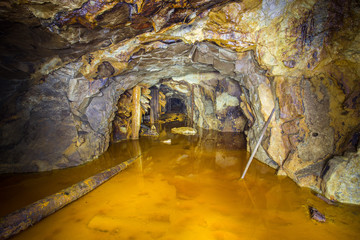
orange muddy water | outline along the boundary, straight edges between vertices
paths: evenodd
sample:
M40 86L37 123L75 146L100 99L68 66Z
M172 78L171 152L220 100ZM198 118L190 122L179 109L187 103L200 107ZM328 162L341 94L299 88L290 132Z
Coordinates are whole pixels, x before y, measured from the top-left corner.
M312 194L310 190L300 188L289 178L275 176L275 170L255 160L252 164L244 180L238 181L249 157L245 149L246 144L244 136L239 134L206 131L194 136L182 136L163 132L157 140L146 136L137 141L125 141L112 145L105 154L93 162L80 167L40 174L2 175L0 180L1 194L1 216L57 191L127 159L141 151L143 156L127 169L85 196L43 220L34 226L12 238L17 239L75 240L122 239L198 239L215 240L252 239L360 239L360 207L341 204L334 206L329 205ZM308 207L313 206L325 215L327 220L324 224L310 219ZM171 138L171 144L162 142Z

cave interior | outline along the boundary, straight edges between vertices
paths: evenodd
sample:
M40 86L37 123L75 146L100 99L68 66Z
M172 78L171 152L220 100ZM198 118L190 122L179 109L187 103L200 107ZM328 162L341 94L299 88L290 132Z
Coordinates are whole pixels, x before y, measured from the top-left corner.
M106 0L45 0L23 1L5 0L0 3L0 137L0 172L1 188L9 197L3 200L5 205L12 202L11 194L18 186L16 182L10 189L12 179L24 179L32 174L56 174L87 166L94 166L91 175L95 175L98 162L113 151L111 147L118 146L127 158L125 152L140 153L141 146L154 146L145 139L175 147L174 141L188 140L190 145L198 141L198 148L211 152L219 146L210 141L217 140L230 148L238 142L233 136L244 136L247 153L255 153L256 162L272 169L277 179L283 177L330 203L352 204L348 211L359 213L360 195L360 70L360 2L355 0L288 0L215 0ZM173 139L169 140L162 127L173 120L195 132L195 136L182 138L172 134ZM224 161L223 153L215 153L218 166L229 167L233 163ZM262 136L263 128L274 109L274 114ZM106 160L101 170L111 168ZM184 149L192 149L186 142ZM23 198L20 192L14 198Z

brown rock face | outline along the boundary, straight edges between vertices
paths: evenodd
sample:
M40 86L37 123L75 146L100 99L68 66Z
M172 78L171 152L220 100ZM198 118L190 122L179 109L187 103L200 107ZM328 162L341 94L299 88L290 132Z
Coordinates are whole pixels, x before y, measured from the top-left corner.
M358 1L317 0L311 1L211 1L207 0L169 1L116 0L112 1L95 0L89 1L79 0L57 1L4 1L0 4L1 38L0 70L1 84L1 121L0 125L2 157L0 171L42 171L78 165L96 157L107 149L112 131L112 121L122 110L118 103L126 100L123 94L138 84L164 89L164 99L179 98L186 106L185 112L196 126L223 131L247 131L249 150L253 149L265 122L274 107L275 116L256 155L258 159L275 168L279 168L300 185L320 191L329 177L324 178L323 173L331 157L356 148L360 126L360 58L359 54L360 30L360 5ZM126 134L124 118L116 120L118 134Z
M337 156L329 160L325 168L323 173L324 175L322 183L321 188L325 195L327 197L332 200L354 204L360 204L360 191L359 186L360 178L359 174L360 162L360 150L359 146L357 152L346 153L344 156Z

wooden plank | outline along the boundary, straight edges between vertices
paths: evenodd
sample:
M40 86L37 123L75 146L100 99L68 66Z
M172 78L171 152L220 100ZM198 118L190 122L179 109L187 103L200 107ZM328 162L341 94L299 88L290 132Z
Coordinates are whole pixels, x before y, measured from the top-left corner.
M139 134L141 121L141 105L140 101L141 95L141 88L140 86L136 86L133 88L132 103L132 125L131 132L132 130L131 138L133 139L137 139L139 138Z
M0 219L0 240L6 239L22 231L35 224L44 218L59 210L70 203L78 199L96 188L126 168L136 160L140 156L137 156L126 161L114 167L101 172L57 193L35 202Z
M159 91L157 87L155 87L151 89L151 95L150 110L150 121L152 127L158 120L159 114Z
M195 85L191 84L191 111L190 122L190 126L193 126L194 124L194 109L195 101L194 90L194 86Z

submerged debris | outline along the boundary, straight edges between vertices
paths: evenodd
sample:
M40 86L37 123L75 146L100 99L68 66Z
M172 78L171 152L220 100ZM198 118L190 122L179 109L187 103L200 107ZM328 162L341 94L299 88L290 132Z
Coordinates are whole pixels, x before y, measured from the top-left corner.
M309 209L311 218L319 222L325 222L326 220L325 216L321 213L315 208L310 206Z
M160 141L163 143L167 144L171 144L171 139L167 139L167 140Z
M335 206L337 205L336 201L327 199L327 198L322 195L318 193L317 193L314 195L327 203L327 204L331 205L335 205Z

